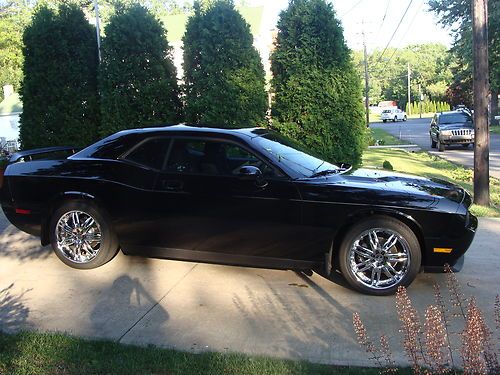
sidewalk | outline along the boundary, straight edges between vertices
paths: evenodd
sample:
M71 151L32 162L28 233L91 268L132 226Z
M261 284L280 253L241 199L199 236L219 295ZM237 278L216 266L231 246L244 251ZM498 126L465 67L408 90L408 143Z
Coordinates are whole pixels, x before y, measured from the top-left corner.
M317 275L309 277L289 271L268 270L127 257L120 253L113 261L96 270L78 271L65 266L46 248L40 248L37 239L24 234L7 224L2 214L0 221L0 329L8 332L23 329L64 331L79 336L108 339L128 344L153 345L195 352L205 351L236 352L309 360L322 363L360 365L370 364L367 354L357 344L352 326L352 313L358 311L366 324L369 335L377 341L381 333L388 334L397 362L405 363L398 333L399 326L393 297L370 297L359 294L344 287L341 282L333 283ZM493 306L499 283L500 252L496 246L500 241L500 219L483 218L462 272L457 274L466 296L474 295L489 324L493 327ZM422 318L426 306L433 302L433 283L437 282L445 289L445 277L441 274L420 274L408 291Z

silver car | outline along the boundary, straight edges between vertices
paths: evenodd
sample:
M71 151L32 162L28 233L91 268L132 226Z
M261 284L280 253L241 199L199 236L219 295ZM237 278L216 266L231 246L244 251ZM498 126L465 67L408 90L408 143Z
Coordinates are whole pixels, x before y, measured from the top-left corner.
M431 122L429 131L430 137L431 147L436 148L440 151L444 151L446 146L453 145L461 145L466 148L470 145L474 143L474 127L472 117L468 111L460 110L436 113Z

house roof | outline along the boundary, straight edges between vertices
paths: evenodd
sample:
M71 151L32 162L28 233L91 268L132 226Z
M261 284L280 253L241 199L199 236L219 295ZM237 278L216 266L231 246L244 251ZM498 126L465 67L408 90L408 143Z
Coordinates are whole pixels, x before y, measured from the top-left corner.
M0 104L0 115L4 115L17 112L22 112L22 103L20 99L19 95L20 94L14 93L3 100Z
M167 38L170 43L181 42L184 34L189 14L176 14L176 15L163 16L161 20L167 30ZM237 9L250 26L251 32L254 37L260 33L262 22L264 6L258 7L237 7Z

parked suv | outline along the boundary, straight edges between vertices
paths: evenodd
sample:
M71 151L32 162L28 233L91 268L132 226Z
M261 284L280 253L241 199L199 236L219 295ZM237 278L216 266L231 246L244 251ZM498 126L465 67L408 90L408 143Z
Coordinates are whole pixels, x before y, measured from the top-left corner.
M429 130L431 145L432 148L438 148L439 151L444 151L446 146L450 145L459 144L466 148L471 144L474 144L474 129L472 117L468 111L462 110L455 110L446 112L436 113L431 121Z
M400 109L394 108L392 109L387 109L383 110L381 114L381 118L384 123L388 121L392 121L395 122L398 120L406 121L407 117L406 112L405 112Z

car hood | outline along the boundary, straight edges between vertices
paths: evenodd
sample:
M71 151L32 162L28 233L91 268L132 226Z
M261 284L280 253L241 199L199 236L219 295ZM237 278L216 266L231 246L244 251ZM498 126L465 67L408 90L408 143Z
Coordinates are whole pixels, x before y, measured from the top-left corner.
M412 208L420 208L451 212L457 212L462 201L467 208L471 203L470 196L460 187L446 181L400 173L373 169L358 169L341 174L335 174L298 180L301 194L304 200L311 201L317 201L346 204L354 204L380 206L392 206Z
M458 203L462 201L464 193L464 189L452 183L443 180L387 171L383 170L367 169L358 169L349 173L342 175L342 179L347 183L351 185L360 185L375 186L380 189L396 192L402 192L414 195L425 195L437 197L444 197L449 199Z

